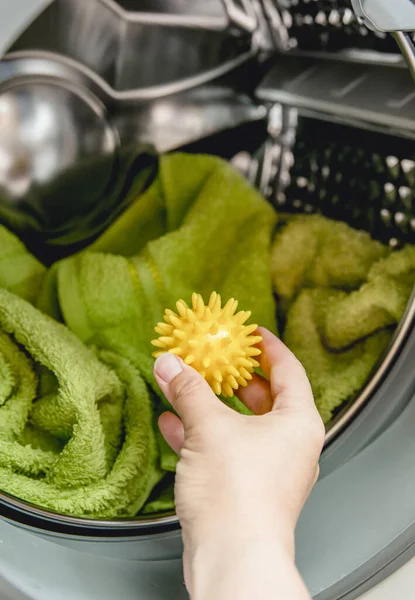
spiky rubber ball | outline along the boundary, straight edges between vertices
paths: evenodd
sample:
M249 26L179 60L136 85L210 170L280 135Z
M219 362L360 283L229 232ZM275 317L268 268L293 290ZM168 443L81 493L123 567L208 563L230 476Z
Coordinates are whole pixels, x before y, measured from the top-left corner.
M192 306L190 307L181 299L176 304L178 313L166 308L163 322L158 323L154 331L161 336L151 343L159 349L152 356L157 357L166 352L170 352L182 358L186 364L190 365L202 375L216 394L230 398L240 386L246 386L251 379L254 368L260 365L255 358L262 352L255 345L262 341L262 336L252 335L257 328L256 324L244 325L251 315L249 311L236 312L238 302L232 298L222 307L221 296L213 291L206 307L201 295L194 293L192 297Z

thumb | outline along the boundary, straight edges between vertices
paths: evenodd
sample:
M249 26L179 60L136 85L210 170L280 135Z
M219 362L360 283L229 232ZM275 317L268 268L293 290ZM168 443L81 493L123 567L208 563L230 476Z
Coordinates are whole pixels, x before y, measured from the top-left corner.
M227 409L225 405L221 403L203 377L194 369L183 362L180 358L173 354L167 352L159 357L156 361L154 367L154 372L156 380L162 391L182 420L185 429L194 426L214 411Z

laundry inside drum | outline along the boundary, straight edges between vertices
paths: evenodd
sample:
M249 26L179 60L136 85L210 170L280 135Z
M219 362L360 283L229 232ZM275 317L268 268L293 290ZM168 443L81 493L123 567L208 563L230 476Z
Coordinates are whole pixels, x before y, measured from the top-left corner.
M277 259L283 262L283 252L296 243L294 237L288 238L288 227L292 236L301 235L303 244L315 244L312 258L306 263L308 275L303 280L312 288L318 286L332 288L333 294L339 294L343 308L330 308L331 319L336 313L339 320L330 322L315 316L320 333L307 331L316 343L311 353L305 340L306 329L297 328L292 316L288 316L287 342L303 362L315 387L316 403L321 402L327 429L327 442L339 434L368 400L402 346L397 340L396 327L398 323L391 318L384 334L380 333L378 347L371 334L359 350L353 335L341 342L338 337L344 327L353 329L353 324L345 325L351 318L355 323L368 317L364 307L365 302L372 303L373 312L395 310L385 300L394 286L402 291L402 304L397 314L403 316L398 337L411 328L413 307L409 305L404 316L406 301L410 300L414 279L412 256L399 274L399 259L391 268L396 277L382 282L377 266L373 266L371 252L385 265L399 257L400 247L411 254L415 238L415 157L412 140L317 119L298 116L293 109L292 115L290 143L273 148L279 164L279 175L264 185L265 192L280 212L295 216L299 223L287 226L287 241L277 249ZM290 287L285 280L279 285L283 293L281 317L287 325L287 311L284 306ZM277 276L294 277L287 266L276 268ZM305 233L307 219L315 221L313 234ZM336 298L324 295L318 302L337 302ZM303 298L304 317L311 308ZM325 368L328 377L322 379L319 370ZM325 217L333 224L331 233ZM366 377L362 374L367 360ZM346 386L342 376L349 378ZM353 313L360 301L360 309ZM350 385L355 377L356 386ZM375 299L368 300L373 292ZM325 412L331 402L333 407ZM310 294L319 294L315 289ZM343 400L333 402L336 397ZM332 243L327 236L333 236Z
M383 375L398 349L394 335L399 319L373 310L373 292L367 294L367 286L383 292L388 303L390 288L395 286L404 305L411 294L410 286L402 286L396 270L408 268L408 281L414 276L413 257L413 201L415 159L410 141L375 132L360 129L293 115L288 119L291 135L284 136L285 146L270 140L262 125L240 127L183 149L186 153L161 155L158 176L162 182L141 194L84 254L63 260L49 272L35 259L26 254L28 272L14 271L10 257L7 264L13 273L12 293L1 291L3 310L12 324L15 303L21 317L18 323L6 327L15 334L0 337L10 381L27 368L39 387L29 418L15 442L24 448L28 441L43 460L35 462L27 455L24 468L34 485L33 494L22 499L42 507L43 514L70 519L136 523L146 523L173 515L173 479L177 458L162 444L159 434L151 425L151 412L165 410L150 382L152 364L145 340L152 338L155 317L186 292L188 280L206 296L226 272L232 294L268 328L279 329L280 337L301 357L314 387L316 402L326 422L328 439L351 420L359 403L371 401L368 388L382 369ZM82 428L74 430L66 415L52 409L69 401L72 393L87 422L97 420L91 431L102 430L108 446L93 434L82 439ZM173 211L183 195L169 195L194 181L191 213ZM1 484L9 499L20 496L21 471ZM75 458L78 447L91 447L96 467ZM170 246L169 235L165 235L166 211L171 223L176 223L176 245ZM125 461L132 479L120 494L117 487ZM270 294L267 240L272 241L272 281L277 295ZM41 344L44 335L55 342L41 355L33 342ZM82 375L73 386L65 387L69 369ZM4 403L13 402L14 385L2 389ZM144 452L137 463L133 449L139 435ZM226 157L244 176L240 177L215 156ZM223 194L223 181L233 178L232 193ZM25 340L25 351L21 357L13 338ZM203 218L203 236L189 224ZM353 317L357 311L370 316L363 324ZM15 240L6 237L12 250L24 252ZM244 253L235 253L235 239L243 241ZM267 198L267 203L247 184L246 179ZM399 254L406 243L409 250L407 260ZM158 447L161 468L153 469ZM351 318L338 317L345 306ZM95 402L101 413L100 422L92 407ZM247 279L232 276L242 269ZM328 320L324 311L328 305L333 309ZM72 332L62 332L61 320ZM54 357L53 348L59 346L59 357ZM241 410L236 398L231 407ZM405 317L400 328L411 324ZM11 273L3 270L3 282ZM198 253L188 254L188 245ZM84 481L81 492L76 481ZM55 318L48 321L43 311ZM198 154L209 149L210 156ZM212 174L205 180L205 169Z

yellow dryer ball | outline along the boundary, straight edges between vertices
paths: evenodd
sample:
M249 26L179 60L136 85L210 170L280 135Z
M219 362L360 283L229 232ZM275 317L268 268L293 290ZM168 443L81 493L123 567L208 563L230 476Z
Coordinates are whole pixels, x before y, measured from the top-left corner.
M156 358L166 352L170 352L182 358L186 364L190 365L202 375L216 394L231 397L240 386L246 386L248 380L252 379L254 368L260 365L254 357L262 353L255 345L262 341L261 336L250 335L258 328L255 324L245 326L244 324L251 316L250 312L241 311L235 314L239 302L232 298L222 308L220 295L213 291L210 297L209 304L205 306L202 296L196 293L192 294L192 307L190 308L182 299L176 303L178 314L169 309L165 311L164 322L159 323L154 330L161 336L151 343L160 349L152 354Z

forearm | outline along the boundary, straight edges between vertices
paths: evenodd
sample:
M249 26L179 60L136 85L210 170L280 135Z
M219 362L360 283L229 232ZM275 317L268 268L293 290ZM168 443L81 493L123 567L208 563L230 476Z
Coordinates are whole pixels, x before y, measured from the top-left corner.
M216 539L208 540L195 550L190 560L191 600L250 600L254 598L260 600L311 600L309 595L295 566L293 554L293 544L279 536L271 536L269 531L260 537L255 534L251 536L245 531L242 535L225 538L222 534Z

